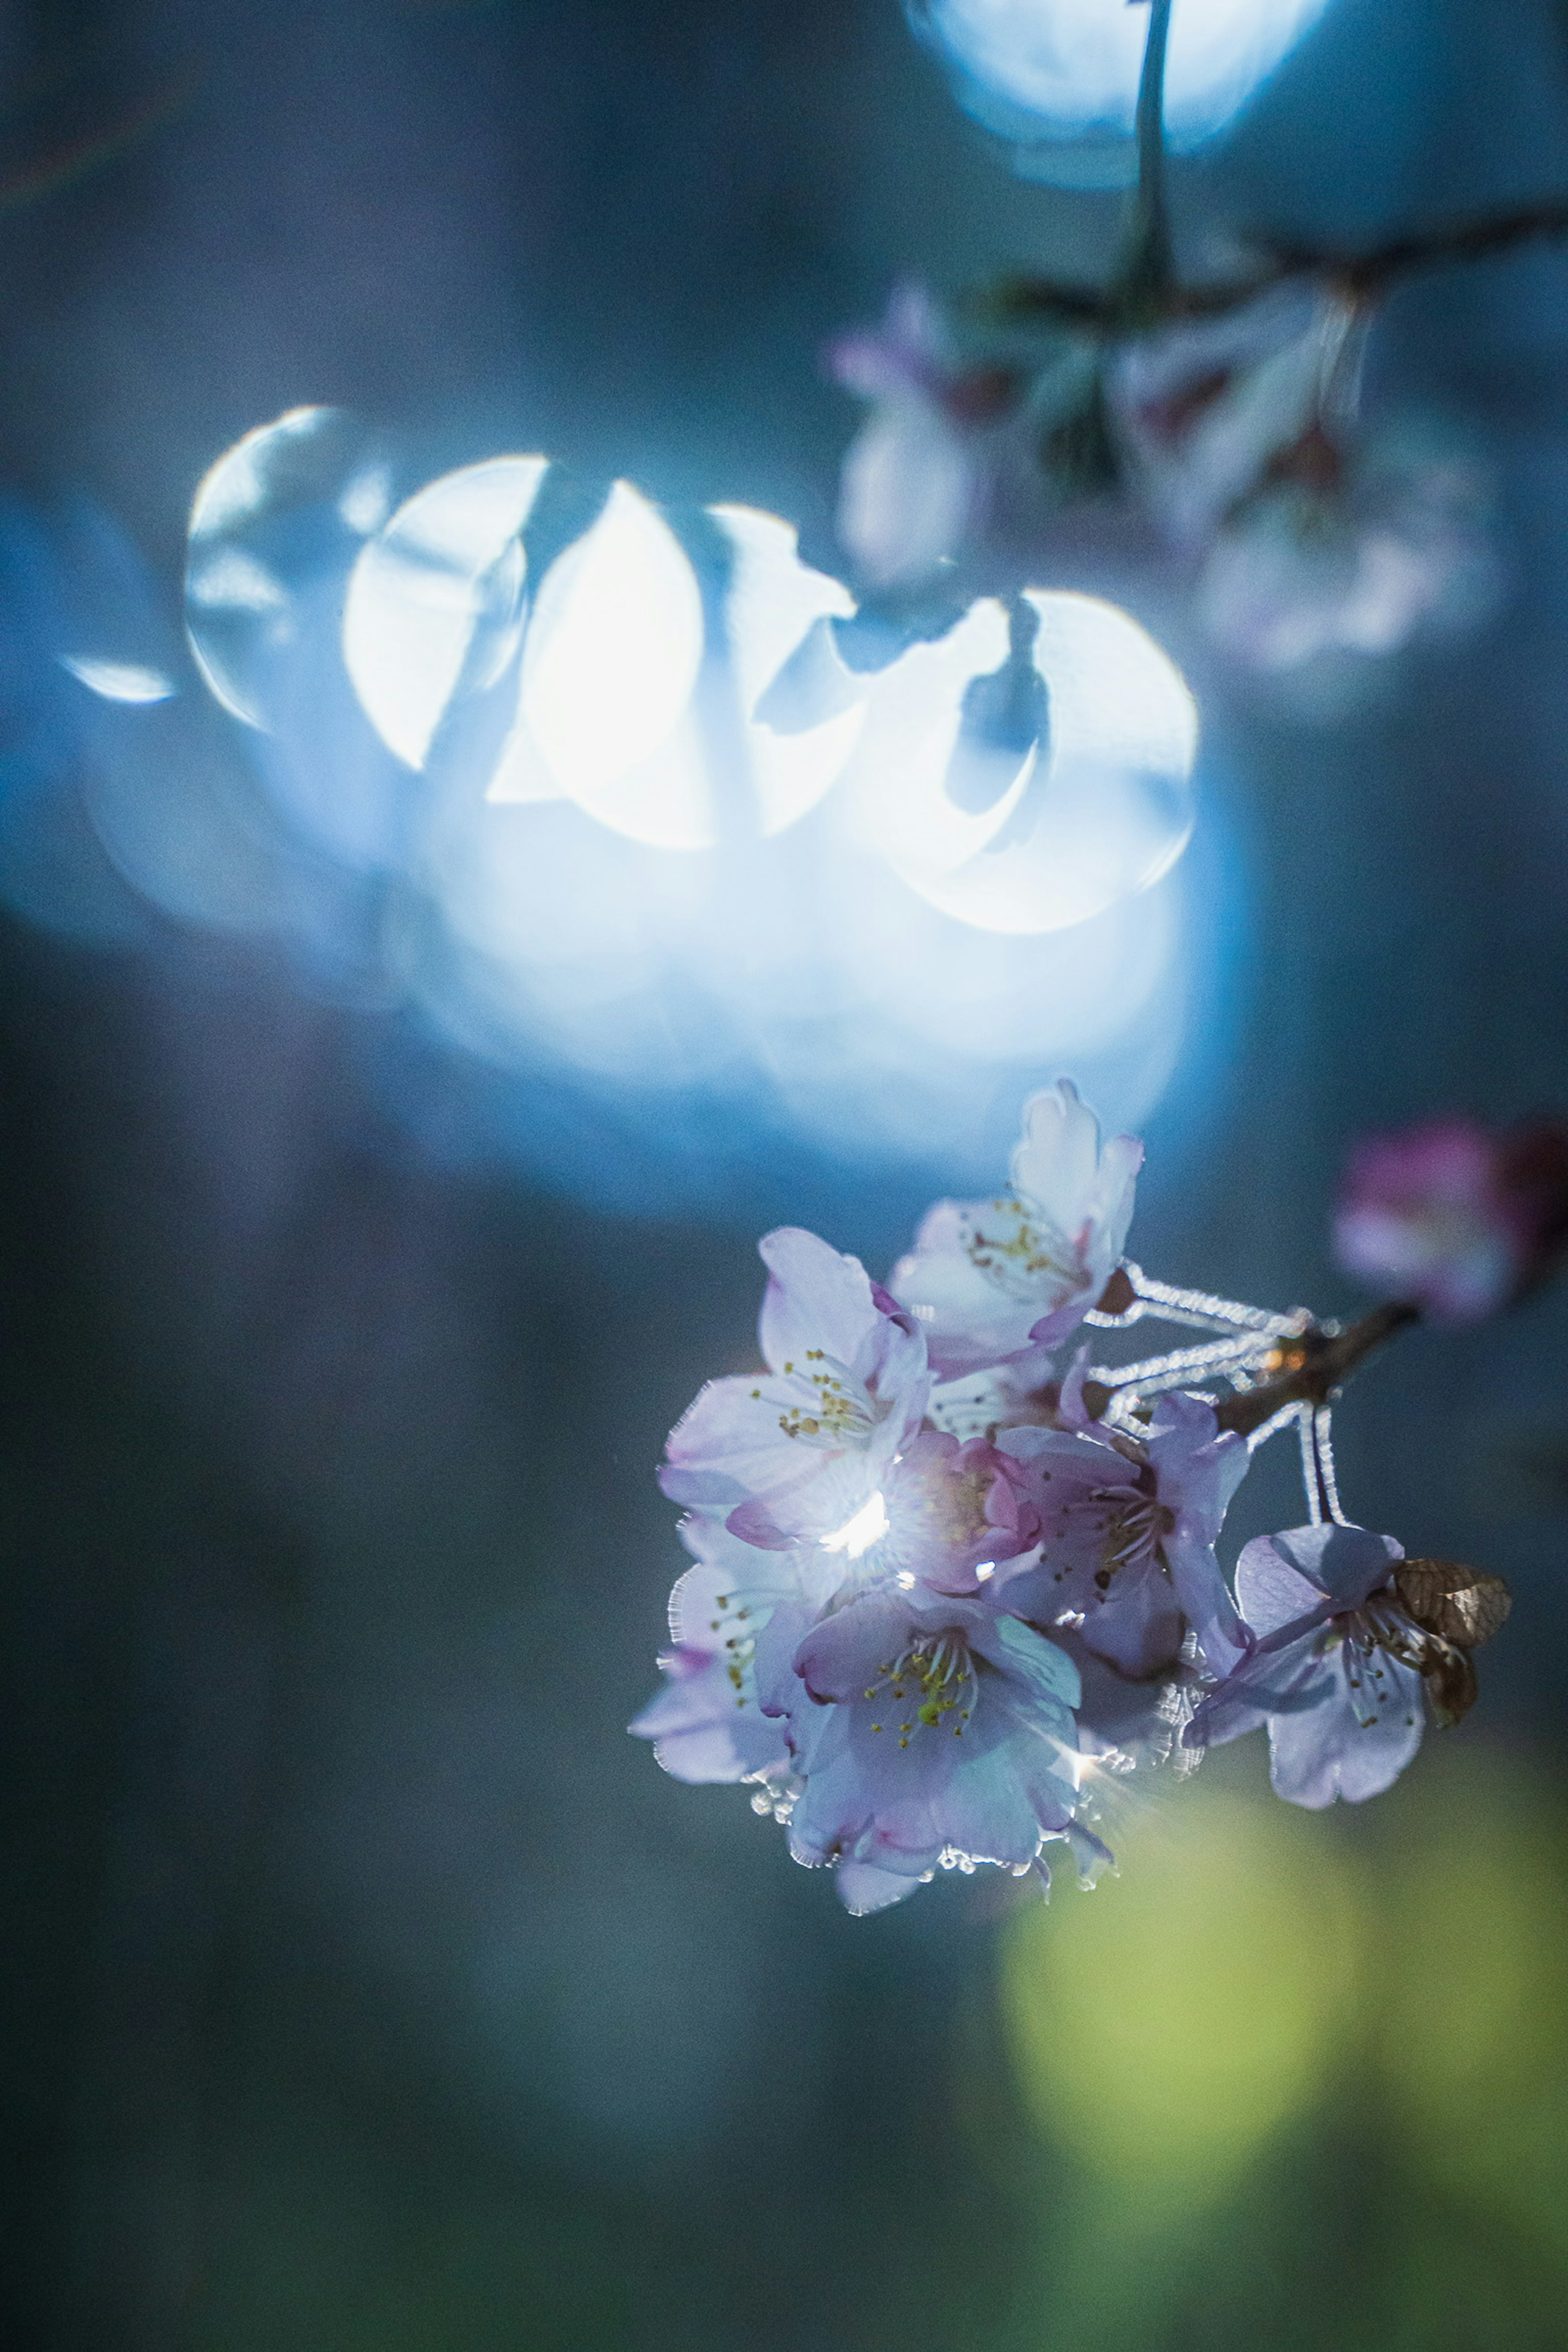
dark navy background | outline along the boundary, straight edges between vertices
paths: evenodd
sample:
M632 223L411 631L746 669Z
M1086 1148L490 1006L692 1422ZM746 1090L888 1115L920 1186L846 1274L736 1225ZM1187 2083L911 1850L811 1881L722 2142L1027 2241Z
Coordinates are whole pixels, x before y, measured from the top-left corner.
M1010 2294L1030 2215L955 2117L949 2053L1000 2082L987 2004L995 1894L946 1884L886 1920L853 1926L732 1793L681 1791L622 1730L645 1691L676 1547L651 1475L665 1431L702 1378L745 1355L758 1283L751 1234L783 1212L886 1265L941 1161L871 1189L802 1147L728 1206L628 1219L504 1160L432 1158L388 1110L389 1087L463 1107L469 1080L377 1010L305 986L279 946L187 930L127 903L77 940L14 914L0 928L3 1632L0 1637L8 2341L87 2352L434 2352L446 2346L827 2352L1051 2343ZM913 269L952 289L1020 260L1089 271L1109 253L1115 202L1021 187L954 105L890 0L18 1L0 28L0 474L39 510L75 492L119 517L172 591L193 482L240 432L300 401L343 402L417 439L435 465L537 446L673 499L742 499L790 514L821 552L852 412L816 354ZM1465 424L1498 466L1506 597L1478 637L1412 658L1361 716L1324 731L1206 686L1209 796L1191 872L1226 901L1201 1019L1151 1131L1136 1247L1159 1272L1277 1303L1352 1304L1325 1261L1326 1200L1345 1144L1363 1128L1458 1108L1500 1118L1566 1100L1568 254L1546 247L1406 286L1379 333L1372 394L1417 393ZM1568 185L1568 46L1547 6L1469 0L1339 0L1232 141L1178 175L1190 236L1257 226L1346 243ZM1470 1340L1422 1335L1368 1374L1343 1423L1341 1475L1354 1509L1406 1541L1505 1570L1519 1604L1486 1674L1483 1738L1560 1741L1568 1490L1568 1314L1551 1298ZM1150 2292L1149 2344L1359 2343L1322 2285L1315 2214L1354 2277L1377 2274L1376 2218L1333 2203L1332 2155L1301 2178L1301 2224L1247 2309L1206 2321L1202 2282ZM45 795L27 856L81 853L69 772ZM1248 1531L1290 1510L1288 1465L1270 1465L1240 1507ZM543 1095L513 1118L579 1122L584 1165L622 1139ZM998 2089L990 2142L1023 2129Z

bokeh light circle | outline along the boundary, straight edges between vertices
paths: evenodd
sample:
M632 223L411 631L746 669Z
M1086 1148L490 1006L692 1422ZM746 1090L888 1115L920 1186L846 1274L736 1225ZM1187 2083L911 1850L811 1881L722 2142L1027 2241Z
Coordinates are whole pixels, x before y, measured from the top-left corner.
M1287 2123L1316 2104L1334 2063L1336 2033L1354 1998L1361 1957L1355 1885L1315 1826L1264 1792L1249 1797L1197 1783L1114 1839L1124 1874L1050 1913L1035 1906L1013 1918L1003 1950L1002 2013L1021 2090L1039 2120L1103 2177L1134 2190L1201 2197L1225 2186Z
M626 482L616 482L599 517L550 566L538 590L522 649L520 715L531 741L561 791L613 829L664 846L699 845L706 834L700 761L691 744L672 742L688 713L706 645L702 596L689 557L658 509Z
M359 698L381 737L408 768L420 770L453 698L465 682L479 690L494 683L517 646L523 623L526 560L520 536L549 465L542 456L501 457L442 476L406 501L361 552L350 580L343 623L343 656Z
M1025 599L1038 624L1031 657L1049 696L1046 730L1038 746L1019 755L988 805L977 808L955 795L951 771L968 688L998 669L1008 654L1007 618L999 604L983 599L943 641L911 648L878 686L855 772L858 824L911 887L943 912L982 929L1028 934L1070 928L1151 887L1174 865L1189 840L1194 818L1192 775L1197 739L1197 708L1176 666L1139 625L1117 606L1075 592L1028 591Z
M425 1024L503 1076L542 1071L622 1112L658 1102L660 1146L634 1168L592 1174L596 1198L707 1166L720 1119L725 1169L763 1126L866 1165L945 1148L950 1182L982 1181L998 1148L987 1127L998 1092L1070 1066L1120 1124L1140 1122L1168 1084L1189 1013L1182 893L1150 888L1177 858L1189 829L1195 714L1179 674L1130 616L1092 598L1034 592L1011 606L982 599L944 637L894 648L860 633L852 590L803 562L789 521L737 503L664 509L629 483L584 480L541 455L493 457L392 498L393 471L361 427L328 410L298 410L248 436L213 467L195 502L189 570L191 635L204 677L307 867L329 960L337 874L397 877L376 920L379 980ZM1048 722L1016 740L974 721L1027 677L1023 703ZM531 1133L521 1148L551 1165L574 1154Z
M812 808L841 775L864 726L863 700L796 733L782 733L757 719L757 705L789 656L820 620L853 616L856 602L842 583L800 561L796 529L775 515L741 506L719 505L707 510L728 540L732 559L724 607L727 650L744 733L758 826L765 836L781 832Z
M197 488L190 520L186 575L186 628L197 664L212 693L231 714L255 729L271 730L291 699L297 659L309 639L324 637L323 614L364 539L380 528L391 502L390 475L371 436L359 421L335 407L297 407L245 436L214 464Z
M1123 0L908 0L915 32L950 66L967 110L1022 143L1042 142L1035 161L1040 177L1113 185L1131 179L1135 164L1131 131L1149 13L1146 5L1126 5ZM1222 131L1322 15L1328 0L1177 0L1171 17L1166 79L1167 131L1173 146L1189 149Z

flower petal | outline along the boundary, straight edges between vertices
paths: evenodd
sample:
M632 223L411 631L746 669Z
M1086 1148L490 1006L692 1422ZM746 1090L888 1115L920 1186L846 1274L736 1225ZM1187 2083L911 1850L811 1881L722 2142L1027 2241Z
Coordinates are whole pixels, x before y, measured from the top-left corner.
M1331 1522L1284 1531L1266 1538L1287 1564L1333 1601L1337 1611L1357 1610L1373 1592L1390 1581L1393 1564L1404 1557L1403 1547L1394 1538L1356 1526Z
M1417 1752L1424 1732L1422 1682L1416 1671L1378 1653L1385 1696L1377 1702L1367 1697L1368 1685L1364 1675L1359 1697L1347 1680L1347 1666L1355 1654L1343 1650L1333 1660L1333 1685L1325 1704L1305 1712L1278 1712L1270 1720L1270 1779L1279 1796L1312 1811L1322 1809L1338 1799L1357 1803L1387 1789Z
M767 1234L758 1247L770 1276L759 1318L759 1336L765 1358L776 1372L788 1361L800 1362L811 1349L822 1349L843 1364L852 1365L881 1318L873 1297L871 1281L860 1261L835 1249L805 1229L784 1227Z
M920 1876L884 1869L870 1864L847 1858L840 1863L835 1873L835 1885L839 1898L852 1916L869 1916L900 1902L918 1889Z

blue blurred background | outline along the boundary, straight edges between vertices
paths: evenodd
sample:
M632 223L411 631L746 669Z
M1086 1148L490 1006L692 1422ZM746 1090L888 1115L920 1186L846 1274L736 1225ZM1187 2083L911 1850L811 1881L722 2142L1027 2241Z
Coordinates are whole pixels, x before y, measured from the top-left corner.
M622 1728L646 1693L678 1549L652 1475L665 1432L703 1378L748 1358L760 1229L788 1217L886 1267L927 1198L999 1164L1023 1090L1066 1069L1150 1144L1134 1246L1153 1271L1274 1305L1353 1306L1326 1260L1327 1199L1345 1145L1364 1129L1454 1108L1506 1119L1566 1097L1568 254L1546 246L1402 287L1374 342L1369 398L1436 413L1491 470L1502 585L1478 633L1391 666L1345 710L1282 706L1209 671L1170 608L1139 610L1186 668L1204 721L1193 845L1150 892L1074 930L1003 939L901 897L815 815L785 837L777 875L594 834L575 808L493 808L447 874L516 874L542 926L476 979L459 909L395 848L423 805L327 685L281 738L239 729L204 692L180 635L185 529L196 484L244 433L305 403L341 405L401 496L449 467L535 449L689 513L727 500L785 515L827 564L837 465L856 420L818 353L910 274L953 292L1010 266L1103 268L1120 197L1058 187L961 107L894 0L17 0L0 20L0 944L4 1947L9 2342L131 2352L1034 2352L1249 2347L1552 2347L1568 2339L1567 1313L1550 1297L1474 1338L1421 1335L1367 1373L1341 1420L1340 1483L1356 1517L1511 1578L1515 1617L1482 1665L1482 1706L1364 1817L1308 1818L1272 1802L1255 1740L1128 1813L1123 1876L1044 1907L980 1876L854 1924L734 1791L679 1789ZM1568 186L1568 30L1548 0L1330 0L1253 104L1179 166L1179 214L1199 254L1250 229L1344 246ZM754 887L780 939L805 908L832 950L803 1012L771 944L714 1028ZM177 689L156 703L108 699L59 666L62 651L148 668ZM1237 1536L1296 1517L1290 1463L1264 1458L1236 1509Z

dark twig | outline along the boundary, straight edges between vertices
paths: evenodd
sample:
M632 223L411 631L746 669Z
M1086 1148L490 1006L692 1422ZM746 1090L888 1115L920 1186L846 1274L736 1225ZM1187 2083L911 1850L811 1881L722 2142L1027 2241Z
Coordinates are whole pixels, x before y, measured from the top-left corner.
M1481 259L1537 239L1568 236L1568 198L1414 234L1357 255L1268 240L1263 245L1269 266L1247 278L1204 286L1182 286L1167 274L1163 284L1147 276L1134 288L1129 270L1101 289L1044 278L1022 278L1005 280L990 293L985 306L993 315L1008 320L1075 326L1111 335L1155 321L1218 315L1239 308L1273 286L1295 278L1314 277L1364 298L1416 270L1450 262Z
M1259 1386L1224 1399L1215 1409L1220 1428L1249 1436L1290 1405L1302 1403L1317 1408L1328 1402L1356 1366L1396 1333L1418 1320L1420 1310L1411 1303L1396 1301L1379 1307L1343 1332L1332 1332L1314 1327L1279 1344L1279 1368Z
M1372 293L1413 270L1448 262L1482 258L1535 239L1568 235L1568 200L1554 201L1415 234L1357 256L1272 246L1269 248L1281 277L1308 272L1337 281L1355 294Z

